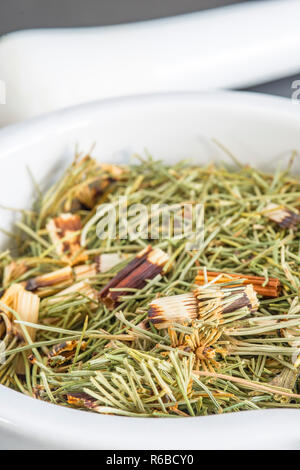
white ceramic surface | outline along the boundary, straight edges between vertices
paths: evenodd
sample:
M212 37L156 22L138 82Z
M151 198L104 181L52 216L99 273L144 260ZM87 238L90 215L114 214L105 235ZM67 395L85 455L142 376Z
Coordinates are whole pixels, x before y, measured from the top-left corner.
M228 93L211 94L191 93L153 95L102 101L68 109L0 130L0 204L16 207L29 207L31 198L31 183L26 168L27 164L42 186L49 184L55 173L60 172L72 158L76 142L83 149L88 149L94 141L98 143L94 155L102 161L119 162L127 161L132 152L142 152L145 147L156 157L171 162L183 157L191 157L200 162L228 158L209 140L215 136L234 152L240 160L272 171L281 159L286 160L293 149L300 150L300 108L287 100L250 94ZM141 419L104 416L60 407L35 400L0 386L0 447L71 448L135 449L144 448L154 449L269 448L300 448L299 410L277 410L251 411L206 417L170 419ZM8 229L12 218L7 211L0 209L0 226ZM297 157L294 172L300 172L300 163ZM7 242L2 234L1 247Z
M7 96L5 106L0 106L0 126L19 121L53 110L93 100L130 94L185 90L201 90L244 87L297 73L300 69L300 4L299 0L258 0L176 17L130 24L104 27L64 29L49 29L15 32L0 39L0 79L6 83Z

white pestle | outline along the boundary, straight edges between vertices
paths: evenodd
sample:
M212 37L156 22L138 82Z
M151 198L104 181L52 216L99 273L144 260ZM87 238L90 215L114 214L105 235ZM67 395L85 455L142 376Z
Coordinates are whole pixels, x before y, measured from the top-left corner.
M244 3L176 17L115 26L68 29L52 29L22 31L5 35L0 42L0 103L4 101L4 92L6 87L6 104L0 104L0 126L18 121L60 108L89 101L117 96L152 92L242 87L300 72L300 0L275 0Z

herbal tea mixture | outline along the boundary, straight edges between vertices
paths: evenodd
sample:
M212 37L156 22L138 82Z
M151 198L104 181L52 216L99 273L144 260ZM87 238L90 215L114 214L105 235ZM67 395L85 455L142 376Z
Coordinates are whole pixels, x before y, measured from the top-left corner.
M22 219L16 223L12 235L17 247L0 254L0 332L1 346L0 383L40 400L106 414L148 417L185 417L275 407L300 408L300 395L297 390L300 361L300 305L299 301L300 227L300 181L289 174L289 167L272 175L237 163L233 166L209 164L201 167L182 162L170 167L149 157L129 166L102 165L90 157L77 156L60 180L43 195L36 183L36 201L32 210L20 210ZM159 204L177 208L173 214L174 228L185 204L204 204L204 241L198 249L186 250L187 238L171 234L154 238L142 231L156 206L156 223L160 218ZM126 197L127 205L140 204L144 209L130 217L140 227L134 237L122 236L126 223L119 214L119 231L106 237L99 236L99 209L104 203L116 208Z

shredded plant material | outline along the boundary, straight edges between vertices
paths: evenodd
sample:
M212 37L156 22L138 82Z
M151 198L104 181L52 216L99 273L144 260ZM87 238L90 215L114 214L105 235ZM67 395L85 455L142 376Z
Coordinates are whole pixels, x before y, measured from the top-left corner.
M199 167L183 161L170 167L149 157L127 166L100 164L89 156L77 157L59 180L44 195L37 187L37 197L32 210L23 210L14 230L17 246L0 253L0 339L5 350L0 357L0 383L40 400L97 413L139 417L186 417L274 407L300 408L298 381L300 362L300 303L298 298L300 286L300 181L289 174L289 170L278 170L274 176L244 165L210 164ZM104 203L116 208L121 198L126 198L129 207L136 203L150 210L132 213L131 220L139 230L125 238L123 215L117 215L120 230L115 237L100 238L97 228L99 209ZM177 237L178 219L185 205L203 204L205 217L204 242L198 250L186 250L188 236ZM159 203L177 208L173 214L174 231L167 234L162 226L158 238L144 233L155 206L159 217Z

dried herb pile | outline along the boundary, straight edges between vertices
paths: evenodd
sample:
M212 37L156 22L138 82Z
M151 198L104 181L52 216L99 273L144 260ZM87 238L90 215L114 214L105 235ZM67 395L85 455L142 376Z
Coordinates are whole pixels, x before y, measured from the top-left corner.
M77 157L60 180L43 195L36 184L36 200L31 210L23 210L12 235L17 248L0 253L0 338L5 349L0 366L0 383L33 397L60 405L125 416L158 417L194 416L273 407L300 408L300 398L297 381L300 362L300 304L298 299L300 284L300 181L291 175L288 168L269 175L249 166L209 165L200 167L181 162L171 167L149 157L124 167L100 164L90 157ZM117 205L120 196L126 196L130 204L141 203L149 207L154 204L203 203L205 208L205 241L201 250L185 251L186 240L173 237L157 239L100 239L97 235L97 206L107 202Z

